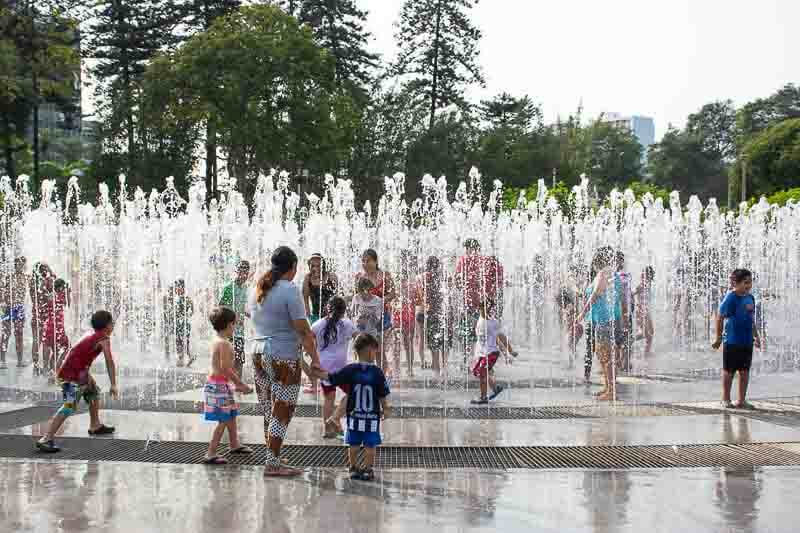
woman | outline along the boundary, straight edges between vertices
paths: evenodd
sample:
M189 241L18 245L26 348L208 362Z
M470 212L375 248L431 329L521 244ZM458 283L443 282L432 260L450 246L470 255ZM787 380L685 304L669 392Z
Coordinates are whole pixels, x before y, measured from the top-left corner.
M596 254L592 263L592 269L597 272L591 285L587 289L588 300L575 320L575 328L580 328L585 316L591 311L590 318L594 339L594 349L600 363L605 379L605 388L597 395L597 399L602 401L615 400L615 379L612 355L615 343L614 326L617 307L617 295L621 290L619 279L614 272L614 257L613 250L608 247L602 247Z
M335 295L338 288L338 279L332 272L328 272L326 262L321 254L315 253L308 260L309 273L305 277L303 283L303 299L307 315L312 326L327 312L328 301ZM317 380L313 378L303 391L308 394L315 394Z
M382 299L384 303L384 314L383 327L381 333L383 339L387 338L387 334L391 331L392 327L390 309L396 295L395 290L395 285L391 274L385 272L379 268L377 252L373 249L366 249L362 255L362 271L356 275L356 286L358 279L363 277L367 278L373 283L374 287L371 291L372 294ZM381 342L380 360L377 365L385 371L388 371L386 357L385 342Z
M293 281L296 275L298 260L296 254L290 248L283 246L276 249L271 258L271 270L260 277L250 305L251 315L257 339L261 339L254 348L253 357L256 391L263 410L265 437L268 446L265 475L272 476L297 476L301 471L282 465L280 458L281 448L296 405L300 387L302 362L302 349L311 356L313 369L320 369L315 339L308 322L302 297L298 288Z

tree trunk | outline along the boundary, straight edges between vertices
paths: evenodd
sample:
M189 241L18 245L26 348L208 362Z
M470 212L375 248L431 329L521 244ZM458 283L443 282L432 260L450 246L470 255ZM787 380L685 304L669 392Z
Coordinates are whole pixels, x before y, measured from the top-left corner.
M438 96L439 61L441 24L441 0L438 0L436 6L435 30L434 47L433 68L431 90L430 119L429 117L429 129L432 129L434 125L437 100Z
M16 186L15 185L16 172L15 167L13 141L13 136L11 132L11 122L7 119L3 121L4 156L5 162L5 172L12 180L12 187Z
M217 161L216 152L217 148L216 139L216 126L210 118L207 122L205 147L206 149L206 172L205 181L207 194L206 201L208 204L212 199L217 197Z

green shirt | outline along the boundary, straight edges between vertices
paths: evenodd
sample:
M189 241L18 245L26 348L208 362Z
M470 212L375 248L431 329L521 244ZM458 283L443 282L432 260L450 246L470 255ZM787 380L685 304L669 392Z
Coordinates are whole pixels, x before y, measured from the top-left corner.
M247 303L247 287L239 286L235 281L228 284L223 288L222 295L220 299L220 305L226 306L232 309L237 315L237 324L234 333L234 337L244 337L244 324L243 319Z

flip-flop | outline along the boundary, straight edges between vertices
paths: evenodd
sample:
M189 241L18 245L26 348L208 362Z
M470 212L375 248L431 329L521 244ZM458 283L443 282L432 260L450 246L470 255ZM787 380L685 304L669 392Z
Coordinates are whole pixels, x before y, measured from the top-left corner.
M292 468L284 466L275 468L273 467L267 467L264 472L264 476L273 477L292 477L300 475L302 471Z
M212 457L205 457L203 460L203 464L210 465L223 465L228 463L228 461L224 458L219 456L216 456Z
M242 445L237 448L231 449L229 453L232 454L251 454L253 453L253 449L252 449L247 446Z
M94 430L90 429L88 431L89 435L95 436L98 435L105 435L114 434L115 428L101 424L98 428Z

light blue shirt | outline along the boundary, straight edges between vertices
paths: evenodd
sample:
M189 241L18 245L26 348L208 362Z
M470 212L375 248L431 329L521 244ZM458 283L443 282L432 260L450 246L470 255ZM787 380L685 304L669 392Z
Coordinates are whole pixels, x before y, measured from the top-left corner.
M306 311L299 288L292 282L285 280L278 280L268 292L262 303L257 303L254 294L250 301L250 310L256 337L271 337L267 350L274 359L295 360L301 357L299 336L292 326L292 320L306 320Z

